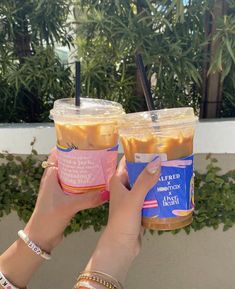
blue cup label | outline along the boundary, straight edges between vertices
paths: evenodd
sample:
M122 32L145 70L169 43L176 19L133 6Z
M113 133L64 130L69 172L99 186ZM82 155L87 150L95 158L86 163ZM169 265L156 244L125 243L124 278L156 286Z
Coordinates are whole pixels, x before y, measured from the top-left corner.
M149 218L155 217L160 218L172 218L180 216L187 216L194 210L194 185L193 162L193 155L178 160L162 161L161 172L160 178L156 185L147 193L142 210L142 216ZM132 187L134 183L139 175L149 162L130 162L126 161L130 184Z

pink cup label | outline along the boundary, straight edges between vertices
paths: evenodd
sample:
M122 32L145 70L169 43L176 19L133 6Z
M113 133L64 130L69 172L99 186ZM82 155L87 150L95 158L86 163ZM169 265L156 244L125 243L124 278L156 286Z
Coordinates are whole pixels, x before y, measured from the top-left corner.
M116 169L118 152L118 145L112 148L100 150L80 150L72 148L63 148L57 145L58 157L58 172L61 185L65 193L72 194L80 193L85 192L92 189L108 189L109 182Z

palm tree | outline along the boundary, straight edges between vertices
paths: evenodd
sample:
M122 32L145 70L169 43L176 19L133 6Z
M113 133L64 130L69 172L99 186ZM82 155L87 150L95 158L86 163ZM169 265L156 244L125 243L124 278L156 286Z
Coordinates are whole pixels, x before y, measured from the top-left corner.
M213 117L231 114L235 115L234 91L235 85L233 76L235 72L233 51L235 51L234 31L234 1L210 0L201 1L193 0L186 1L180 0L170 0L156 1L146 0L118 1L106 0L102 1L88 0L78 0L75 12L75 16L77 23L77 35L76 42L78 49L78 56L82 59L83 71L83 93L87 95L111 99L121 102L125 107L127 111L133 111L146 109L142 90L140 86L134 60L134 56L137 51L142 54L151 86L156 108L172 107L188 105L193 106L198 113L201 106L201 117ZM207 104L215 100L219 103L215 106ZM209 106L214 106L213 113L210 112ZM229 82L229 86L223 87L223 83Z
M0 4L0 106L1 108L0 121L26 121L33 122L47 119L48 111L52 104L54 99L60 97L67 96L71 88L70 73L69 69L63 67L54 51L54 44L69 45L73 39L66 28L66 21L69 13L70 5L69 1L63 0L55 0L51 1L41 0L30 1L18 0L2 0Z

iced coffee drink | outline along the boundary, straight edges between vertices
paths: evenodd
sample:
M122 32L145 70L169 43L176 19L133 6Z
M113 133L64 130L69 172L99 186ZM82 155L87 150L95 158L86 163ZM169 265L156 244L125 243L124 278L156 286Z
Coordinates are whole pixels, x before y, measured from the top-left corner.
M121 105L114 102L96 99L82 98L80 108L74 105L74 99L63 99L55 101L51 116L55 123L56 134L57 138L58 166L59 176L61 185L65 193L72 194L82 193L93 190L98 191L108 189L108 184L111 177L115 171L117 162L118 146L118 123L124 112Z
M196 119L192 108L179 108L177 109L171 109L148 112L136 113L126 115L120 129L121 140L126 158L129 179L132 186L139 174L148 163L159 157L162 161L161 176L157 184L151 189L147 195L142 209L143 225L147 228L161 230L170 230L184 227L192 222L192 214L194 206L193 156L193 141Z

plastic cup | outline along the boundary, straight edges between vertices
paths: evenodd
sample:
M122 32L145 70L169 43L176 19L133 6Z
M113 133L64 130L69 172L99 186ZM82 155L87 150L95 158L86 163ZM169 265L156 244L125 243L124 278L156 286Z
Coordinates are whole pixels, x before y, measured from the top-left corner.
M50 113L50 117L54 119L57 139L58 167L58 172L61 185L65 193L70 194L75 194L84 193L88 191L96 191L107 190L109 181L116 169L118 152L118 124L124 113L122 106L115 102L97 99L81 98L81 104L79 107L75 106L75 98L55 100L54 106Z
M162 162L161 172L161 176L158 182L148 193L145 199L142 211L142 222L144 227L157 230L171 230L181 228L189 225L192 221L192 215L194 207L194 185L193 162L193 142L195 126L197 119L192 108L174 108L147 112L127 114L121 124L119 132L126 159L130 184L133 185L136 179L140 173L148 163L160 157Z

